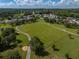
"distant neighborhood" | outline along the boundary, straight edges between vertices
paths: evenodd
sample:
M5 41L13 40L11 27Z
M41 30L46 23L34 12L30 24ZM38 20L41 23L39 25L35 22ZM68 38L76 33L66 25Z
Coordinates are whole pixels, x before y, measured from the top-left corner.
M33 21L37 21L34 19L37 18L42 17L46 22L55 23L61 24L62 23L66 25L66 24L70 25L68 24L72 25L70 24L79 25L79 20L76 18L70 17L66 17L64 18L61 16L56 15L51 13L47 14L36 14L34 13L30 15L26 15L19 17L21 18L16 19L18 18L10 18L7 20L0 20L0 24L12 24L17 23L15 24L19 23L17 24L21 23L20 24Z

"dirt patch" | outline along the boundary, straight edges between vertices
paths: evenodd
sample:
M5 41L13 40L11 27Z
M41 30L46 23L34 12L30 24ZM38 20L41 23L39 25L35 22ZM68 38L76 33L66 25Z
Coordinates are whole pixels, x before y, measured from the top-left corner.
M23 48L22 46L22 51L25 51L23 52L27 51L28 47L29 46L24 46Z
M64 59L62 57L55 54L51 59Z

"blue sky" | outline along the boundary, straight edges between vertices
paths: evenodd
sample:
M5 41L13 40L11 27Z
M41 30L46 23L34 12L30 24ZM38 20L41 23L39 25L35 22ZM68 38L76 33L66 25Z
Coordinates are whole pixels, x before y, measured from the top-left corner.
M79 0L0 0L0 8L79 8Z

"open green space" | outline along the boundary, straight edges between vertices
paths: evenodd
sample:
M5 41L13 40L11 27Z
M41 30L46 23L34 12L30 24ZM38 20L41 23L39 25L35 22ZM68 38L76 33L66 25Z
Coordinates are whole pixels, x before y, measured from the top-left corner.
M40 38L40 39L44 44L46 52L47 50L49 54L48 55L43 57L39 56L37 56L33 53L35 52L32 52L31 57L31 59L54 59L52 58L59 59L66 59L65 54L67 54L67 53L74 59L79 59L79 52L78 54L79 48L79 37L77 36L72 35L73 39L71 39L69 38L69 34L65 32L63 32L60 30L54 28L53 26L57 26L62 28L65 29L63 26L55 25L57 24L50 24L49 26L47 22L46 24L43 20L42 22L40 21L38 22L29 24L25 24L20 26L19 27L20 30L27 33L31 35L31 37L35 36ZM57 48L59 49L59 51L54 51L52 48L52 47L55 43L56 47ZM75 29L71 31L71 32L75 31ZM69 28L68 30L70 31Z

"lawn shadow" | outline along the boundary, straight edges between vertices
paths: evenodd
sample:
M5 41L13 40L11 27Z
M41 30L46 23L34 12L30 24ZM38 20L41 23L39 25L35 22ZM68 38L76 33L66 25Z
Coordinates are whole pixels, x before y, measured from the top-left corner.
M52 47L54 51L59 51L58 47L57 49L55 43Z
M22 41L17 39L17 42L18 44L22 42Z
M66 59L72 59L70 55L69 54L65 54Z
M69 39L73 39L75 38L71 35L73 34L70 34L68 35Z
M0 55L0 59L3 59L3 57L1 53Z
M37 48L35 52L36 55L39 56L43 56L41 57L48 56L49 55L48 51L47 51L43 48Z

